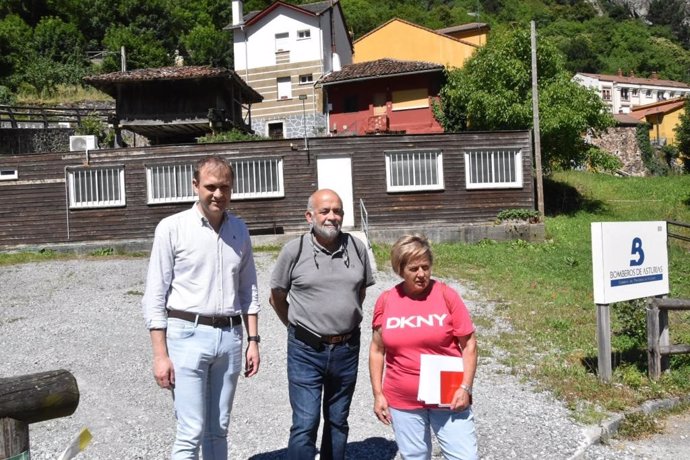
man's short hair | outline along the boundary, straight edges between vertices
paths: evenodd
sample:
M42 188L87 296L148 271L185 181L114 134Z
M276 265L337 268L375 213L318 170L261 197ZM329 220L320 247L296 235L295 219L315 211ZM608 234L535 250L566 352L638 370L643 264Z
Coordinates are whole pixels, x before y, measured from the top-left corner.
M402 276L403 270L410 261L426 257L431 265L433 262L433 256L430 244L427 238L421 234L411 234L403 236L396 241L391 250L391 264L393 269L398 275Z
M226 168L229 172L232 181L234 182L234 170L231 164L224 158L220 156L216 155L212 155L201 158L197 162L193 174L194 180L199 183L200 173L201 169L206 166L210 166L216 168Z

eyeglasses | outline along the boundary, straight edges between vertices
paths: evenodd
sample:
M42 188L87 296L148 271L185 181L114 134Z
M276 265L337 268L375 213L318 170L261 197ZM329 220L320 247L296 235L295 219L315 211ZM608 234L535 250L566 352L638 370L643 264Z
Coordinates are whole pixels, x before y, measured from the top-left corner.
M319 264L317 258L317 256L320 250L315 246L313 239L313 234L309 240L312 248L312 253L314 262L317 269L319 269ZM344 242L343 249L343 254L342 258L344 264L348 269L350 265L350 261L347 241Z

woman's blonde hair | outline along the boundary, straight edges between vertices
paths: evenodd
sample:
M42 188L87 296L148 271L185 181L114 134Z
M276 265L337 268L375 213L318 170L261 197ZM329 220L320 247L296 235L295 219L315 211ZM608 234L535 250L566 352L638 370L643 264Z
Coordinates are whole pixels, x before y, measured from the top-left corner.
M415 260L421 258L427 258L430 264L433 264L433 257L430 244L427 238L421 234L405 235L398 239L391 249L391 264L394 271L401 276L405 267L411 260Z

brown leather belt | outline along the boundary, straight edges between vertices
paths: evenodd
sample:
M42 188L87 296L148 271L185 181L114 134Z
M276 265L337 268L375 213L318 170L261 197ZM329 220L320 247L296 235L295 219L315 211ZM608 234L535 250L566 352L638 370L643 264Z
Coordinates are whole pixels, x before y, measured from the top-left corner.
M348 334L337 335L325 336L321 336L321 341L328 344L335 344L348 341L354 335L351 333L346 333Z
M233 327L240 325L242 322L241 315L229 316L209 316L199 315L194 313L177 310L168 310L167 313L169 318L175 318L197 323L202 325L211 326L216 328Z

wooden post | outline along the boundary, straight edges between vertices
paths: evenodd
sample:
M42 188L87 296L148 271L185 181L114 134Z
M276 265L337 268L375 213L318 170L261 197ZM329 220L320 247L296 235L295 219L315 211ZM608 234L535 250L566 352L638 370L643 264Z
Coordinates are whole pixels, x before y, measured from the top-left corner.
M65 370L55 370L46 372L7 378L0 378L0 458L8 458L26 452L28 459L29 443L29 424L66 416L73 414L79 403L79 393L76 380L72 374Z
M648 352L648 369L649 377L654 380L658 379L661 374L661 357L659 345L659 309L654 299L649 302L649 305L647 311L647 330Z
M610 311L609 304L597 304L597 332L598 354L598 372L600 380L608 383L612 377L611 352L611 340Z
M537 205L540 218L543 219L545 214L542 169L540 138L540 127L539 108L537 62L536 30L535 21L531 21L531 59L532 81L532 95L534 147L535 169L537 185Z
M0 459L10 458L25 453L28 459L29 445L29 424L9 418L0 418Z
M669 311L665 308L658 308L658 343L660 354L660 370L662 373L670 368L670 356L668 352L671 343L670 339L669 320Z

